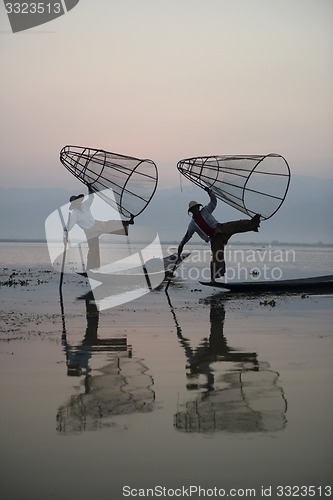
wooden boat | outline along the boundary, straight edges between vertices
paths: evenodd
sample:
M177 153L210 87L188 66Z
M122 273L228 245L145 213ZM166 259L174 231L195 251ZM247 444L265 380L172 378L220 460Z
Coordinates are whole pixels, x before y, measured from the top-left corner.
M165 279L171 277L172 275L179 266L190 254L190 252L184 252L178 261L178 254L176 253L167 256L163 258L162 263L160 259L152 259L147 261L144 266L129 269L126 273L122 271L118 273L116 272L110 273L99 271L95 271L89 270L88 272L76 273L93 280L98 281L104 284L112 284L113 287L123 287L127 288L129 286L134 288L142 286L146 284L150 287L149 283L153 284L160 283Z
M333 275L329 275L327 276L323 276L306 278L282 280L254 281L254 280L246 282L229 282L225 283L221 282L210 282L200 281L200 284L221 289L225 289L227 291L238 293L250 293L273 292L284 293L282 292L318 293L333 293Z

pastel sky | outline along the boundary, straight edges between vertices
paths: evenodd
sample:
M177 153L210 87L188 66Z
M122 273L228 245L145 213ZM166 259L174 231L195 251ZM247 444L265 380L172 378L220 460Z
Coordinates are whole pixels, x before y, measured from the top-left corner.
M1 185L9 187L72 187L78 183L59 162L59 150L67 144L87 146L154 160L160 169L160 188L178 185L177 160L192 156L223 154L252 154L279 153L287 159L293 173L333 178L333 4L332 0L82 0L66 15L34 29L12 34L3 3L0 7L1 92L0 97L1 128L0 141Z

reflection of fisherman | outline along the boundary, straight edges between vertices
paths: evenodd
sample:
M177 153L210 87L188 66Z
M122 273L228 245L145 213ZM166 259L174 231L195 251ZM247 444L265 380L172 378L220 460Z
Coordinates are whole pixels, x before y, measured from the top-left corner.
M142 359L132 356L132 347L128 345L126 336L115 335L110 338L98 338L99 314L92 291L79 298L85 300L87 325L84 338L78 345L70 345L67 341L66 329L62 337L63 346L66 356L67 376L83 376L82 390L69 398L67 402L58 408L57 417L57 431L68 434L100 429L104 426L110 427L110 417L117 415L126 415L151 412L154 408L155 394L153 388L154 381ZM97 373L93 371L92 360L96 353L99 358L99 369ZM100 357L101 353L107 353L107 357ZM104 359L107 364L100 365Z
M96 268L100 267L99 237L103 234L109 234L128 235L128 224L134 224L133 217L128 221L114 220L103 221L95 220L90 210L93 200L93 191L90 185L88 184L89 196L85 201L83 193L76 196L71 196L69 209L71 212L68 228L64 228L65 233L69 232L76 223L85 233L88 244L87 269Z
M220 361L237 363L240 369L255 370L258 364L256 352L245 352L228 346L227 340L224 334L225 311L223 303L216 303L212 302L210 309L210 322L211 326L209 338L203 338L199 346L194 349L191 348L188 340L183 337L180 328L178 331L178 336L185 352L188 363L187 368L190 370L187 376L191 379L196 378L200 375L204 375L206 379L205 383L199 385L192 383L187 385L187 389L204 389L208 393L217 389L215 382L216 366L214 367L215 363Z
M67 334L63 338L63 344L66 355L67 367L67 374L73 376L81 376L83 373L87 378L90 371L89 362L94 352L102 353L102 351L111 352L126 352L128 357L132 357L131 349L127 344L126 338L122 337L113 337L110 339L98 339L99 311L94 299L93 293L91 290L86 294L78 299L85 299L87 325L85 335L81 343L77 345L70 345L67 341ZM87 389L88 378L84 383Z
M99 311L94 301L92 292L89 292L85 297L87 326L84 339L79 346L72 346L67 343L66 336L64 340L64 345L66 354L68 375L80 376L82 372L87 376L90 371L89 364L92 354L92 350L93 346L98 345L98 337Z
M178 256L180 257L184 246L191 238L195 232L206 242L210 242L212 251L211 270L211 281L214 282L216 278L224 277L226 268L224 257L224 248L231 236L237 233L252 231L258 232L260 221L260 214L255 215L252 219L233 221L225 223L219 223L212 214L216 207L217 201L215 194L207 187L206 190L211 198L209 204L203 207L200 203L193 201L190 202L188 212L192 213L192 220L189 225L186 233L179 245L178 250Z
M274 432L284 430L286 423L287 402L282 388L277 383L279 376L277 372L271 370L268 363L259 360L256 352L249 352L229 347L224 334L225 311L223 303L212 300L210 304L210 320L211 326L209 338L204 338L196 349L192 349L188 340L183 336L179 325L177 325L177 335L184 349L190 372L187 376L192 379L199 379L199 375L204 375L206 383L193 383L187 384L187 390L193 390L197 391L195 398L179 404L174 419L174 425L178 430L188 432L210 432L221 431L242 433L247 432Z

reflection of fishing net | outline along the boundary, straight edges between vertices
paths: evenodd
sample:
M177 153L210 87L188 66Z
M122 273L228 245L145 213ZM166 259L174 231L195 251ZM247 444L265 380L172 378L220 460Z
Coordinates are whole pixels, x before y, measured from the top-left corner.
M219 199L251 217L257 213L261 214L263 219L268 219L277 212L286 197L290 180L290 171L288 163L282 156L273 153L268 155L230 156L209 156L184 159L178 162L177 167L180 172L193 183L203 188L209 187Z
M96 430L112 425L110 418L119 415L128 415L136 413L148 413L153 411L155 396L153 389L153 378L147 374L147 368L140 359L124 359L119 353L118 357L114 358L113 362L101 369L101 375L87 377L85 381L85 393L72 396L68 402L59 408L57 415L57 431L66 434L70 434Z
M122 155L98 149L87 148L78 146L65 146L60 153L60 161L72 174L85 184L91 184L92 189L105 201L114 207L118 209L120 213L126 217L135 216L139 215L146 207L149 203L157 187L158 174L156 165L151 159L140 159ZM102 191L112 188L115 200L110 199Z
M178 410L174 418L174 425L178 430L186 432L214 432L219 431L243 433L252 432L273 432L283 430L286 423L285 415L287 406L283 391L276 383L278 374L269 370L250 371L237 372L225 374L224 381L228 383L228 388L203 393L195 400L186 403L185 407Z

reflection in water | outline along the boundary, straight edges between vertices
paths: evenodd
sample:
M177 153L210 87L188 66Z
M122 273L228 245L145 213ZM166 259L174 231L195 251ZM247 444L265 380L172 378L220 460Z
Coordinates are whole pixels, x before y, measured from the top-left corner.
M82 432L88 430L97 430L110 425L110 417L117 415L126 415L139 412L144 413L153 411L154 407L155 394L152 388L154 383L152 377L147 373L148 369L141 359L132 358L132 348L127 343L127 337L114 337L103 339L98 339L99 311L95 304L93 294L90 292L84 296L86 308L87 327L83 341L75 346L68 344L63 312L63 332L62 341L66 357L68 376L84 376L84 392L72 396L67 403L58 409L57 418L57 432L68 434ZM100 369L98 375L91 375L91 369L89 364L93 355L101 352L107 352L111 357L107 365Z
M239 433L254 432L271 432L283 430L286 425L287 404L283 390L277 383L280 374L270 369L268 362L258 361L257 352L245 352L228 346L224 333L225 310L223 301L217 301L212 298L210 302L210 333L209 338L204 338L199 346L193 350L190 344L189 340L184 337L168 296L169 302L176 326L178 339L184 350L187 361L186 374L188 381L186 386L188 391L200 391L197 397L179 405L174 418L174 425L176 429L186 432L209 432L222 431Z

